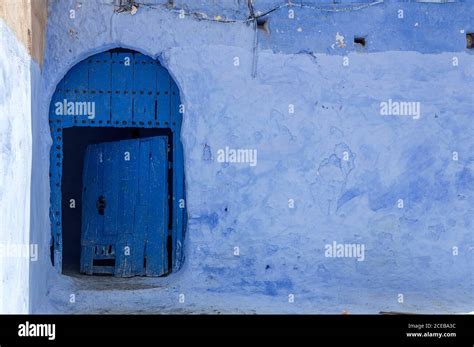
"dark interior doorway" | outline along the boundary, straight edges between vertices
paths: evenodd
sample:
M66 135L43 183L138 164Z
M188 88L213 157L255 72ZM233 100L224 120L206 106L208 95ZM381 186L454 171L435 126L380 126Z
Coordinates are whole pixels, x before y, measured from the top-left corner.
M84 156L87 146L91 144L149 137L156 136L168 136L168 143L172 143L172 132L170 129L150 128L125 128L103 127L72 127L63 129L63 150L62 195L63 250L62 265L62 272L66 274L79 273L81 250L82 188L83 184L82 180ZM172 147L170 145L168 155L168 161L172 162L173 158ZM172 196L172 180L168 179L168 190ZM173 208L169 199L169 213L172 214ZM172 169L170 169L168 175L172 178ZM173 220L171 214L169 220ZM170 164L170 168L174 167ZM70 201L74 198L74 202Z

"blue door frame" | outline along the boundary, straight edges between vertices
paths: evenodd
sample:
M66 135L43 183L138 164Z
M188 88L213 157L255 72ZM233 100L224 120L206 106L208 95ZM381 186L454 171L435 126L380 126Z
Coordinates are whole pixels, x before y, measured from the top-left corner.
M55 267L61 272L63 248L62 209L65 205L62 200L61 190L63 170L63 129L77 127L105 127L170 129L171 135L167 140L172 154L169 178L170 221L168 225L168 235L171 239L171 271L180 270L184 260L183 250L186 224L183 148L180 139L182 116L180 112L180 100L178 87L166 69L156 60L135 51L124 49L114 49L90 57L75 65L58 84L50 105L50 127L53 140L50 156L50 175L51 197L50 215L52 230L52 255Z

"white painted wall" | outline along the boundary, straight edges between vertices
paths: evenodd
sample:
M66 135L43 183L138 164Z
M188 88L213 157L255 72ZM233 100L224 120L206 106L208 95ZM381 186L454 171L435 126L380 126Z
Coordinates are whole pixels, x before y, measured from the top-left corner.
M31 58L22 44L18 42L12 31L0 19L0 222L0 279L0 313L27 313L29 309L29 275L30 261L28 255L24 257L7 253L15 250L15 248L28 246L30 239L30 192L32 143L31 138L31 76L30 72Z

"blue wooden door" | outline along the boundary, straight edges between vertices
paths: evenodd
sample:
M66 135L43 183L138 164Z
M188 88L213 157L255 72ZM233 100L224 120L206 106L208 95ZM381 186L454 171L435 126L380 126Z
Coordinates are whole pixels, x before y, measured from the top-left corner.
M167 137L153 137L96 144L88 146L85 154L83 174L83 201L81 247L81 272L88 274L111 274L118 277L145 276L159 276L168 272L167 238L168 234L168 155Z

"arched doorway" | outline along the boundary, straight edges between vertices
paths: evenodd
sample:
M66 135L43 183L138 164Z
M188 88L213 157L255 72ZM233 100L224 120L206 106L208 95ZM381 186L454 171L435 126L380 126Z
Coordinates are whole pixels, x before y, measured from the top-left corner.
M96 54L75 65L58 84L50 105L50 127L53 140L50 156L51 214L52 236L51 253L53 264L64 273L71 271L93 274L108 274L120 277L165 275L180 268L183 262L183 245L186 223L183 151L179 136L182 118L178 88L169 73L158 61L138 52L119 48Z

